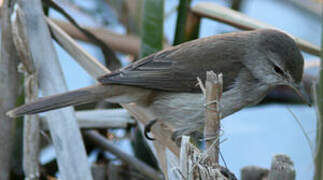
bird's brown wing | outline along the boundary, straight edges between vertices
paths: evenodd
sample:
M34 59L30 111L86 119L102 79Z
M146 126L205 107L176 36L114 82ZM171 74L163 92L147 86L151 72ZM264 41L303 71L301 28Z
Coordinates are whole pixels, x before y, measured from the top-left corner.
M243 44L233 46L232 43L239 43L240 37L227 35L225 36L216 36L197 40L182 44L162 51L149 56L138 61L119 71L103 76L98 79L102 84L115 84L132 85L149 88L168 91L187 92L200 92L200 89L197 85L197 77L198 77L205 81L206 71L212 70L216 73L223 73L224 83L224 90L228 90L233 83L239 71L243 66L239 56L243 55Z

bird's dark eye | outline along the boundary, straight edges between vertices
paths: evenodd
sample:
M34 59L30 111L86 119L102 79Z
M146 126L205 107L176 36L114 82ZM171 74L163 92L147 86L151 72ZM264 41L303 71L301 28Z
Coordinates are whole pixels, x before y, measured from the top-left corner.
M282 75L284 75L283 71L281 70L282 69L277 66L274 66L274 71L279 74Z

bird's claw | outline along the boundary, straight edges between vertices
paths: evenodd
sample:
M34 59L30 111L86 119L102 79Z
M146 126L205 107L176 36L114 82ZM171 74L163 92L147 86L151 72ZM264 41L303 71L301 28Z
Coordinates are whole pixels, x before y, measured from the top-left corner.
M145 125L144 130L144 135L147 139L152 141L157 140L155 138L151 138L148 134L150 131L151 133L151 129L153 125L157 122L157 119L152 119L154 120L149 121L147 125Z

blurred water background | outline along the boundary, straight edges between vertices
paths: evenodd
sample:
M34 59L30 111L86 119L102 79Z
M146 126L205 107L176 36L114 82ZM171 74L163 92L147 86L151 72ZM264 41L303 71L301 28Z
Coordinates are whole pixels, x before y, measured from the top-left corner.
M314 146L316 122L315 112L314 108L301 105L275 104L269 104L247 108L234 114L222 120L222 139L225 140L221 145L221 151L228 167L232 171L240 178L240 168L249 165L254 165L269 168L272 156L276 154L288 154L294 162L298 180L312 179L313 173L313 152L300 127L288 108L293 112L301 123L310 139L312 146ZM242 8L242 12L256 19L272 25L313 43L319 46L321 33L320 17L316 16L293 5L286 1L276 0L244 0ZM69 55L56 45L69 90L75 89L90 85L96 82L77 64L73 61ZM236 31L238 30L227 25L206 19L203 19L201 24L200 37L204 37L230 31ZM166 38L171 42L173 41L177 14L175 12L166 19L164 29ZM97 19L93 19L83 15L74 10L68 10L80 24L93 26L97 25ZM105 14L111 21L108 28L121 33L125 33L125 29L121 25L117 23L116 18L114 13L110 11ZM81 42L79 43L91 54L99 59L103 59L100 50L92 45ZM94 0L73 0L79 5L84 8L93 9L97 8ZM165 7L166 14L177 6L178 0L166 0ZM228 6L228 1L222 0L213 0L212 2ZM121 145L131 153L129 143L122 141ZM306 60L311 60L317 58L304 53ZM51 16L58 18L61 16L56 13L51 11ZM43 160L53 151L48 151L47 155L42 156ZM193 0L193 5L201 0Z

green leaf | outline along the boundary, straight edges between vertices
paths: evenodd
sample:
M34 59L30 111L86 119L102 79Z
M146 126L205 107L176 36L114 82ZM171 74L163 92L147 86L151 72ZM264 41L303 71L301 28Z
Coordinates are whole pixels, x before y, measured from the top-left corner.
M164 1L162 0L144 0L142 16L141 33L141 42L140 57L144 57L156 52L162 49L163 41L163 31L164 9Z
M185 42L185 32L187 20L187 18L190 6L191 0L180 0L178 9L178 13L176 27L174 42L173 44L176 45Z

